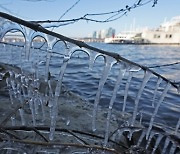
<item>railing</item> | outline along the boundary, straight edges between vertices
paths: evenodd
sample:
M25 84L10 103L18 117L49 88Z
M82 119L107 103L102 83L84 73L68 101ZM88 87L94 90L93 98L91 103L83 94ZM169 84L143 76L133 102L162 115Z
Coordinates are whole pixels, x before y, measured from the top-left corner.
M164 102L169 100L168 95L172 94L178 96L178 85L150 69L146 67L130 61L122 57L118 54L105 51L91 46L80 41L69 38L45 29L54 25L41 25L32 22L28 22L1 12L0 16L4 18L1 27L1 53L0 57L1 63L0 68L2 94L7 95L8 92L9 101L5 102L1 101L4 116L1 120L0 136L1 140L0 147L1 151L10 152L12 153L16 151L28 153L46 153L50 152L59 153L91 153L95 152L116 153L136 151L142 152L161 153L174 153L180 150L179 136L180 116L174 121L175 125L170 127L161 123L161 121L156 122L161 107ZM90 76L100 74L95 77L96 83L98 81L96 94L94 98L93 104L81 99L73 93L68 91L64 86L65 78L70 76L67 71L69 65L74 58L76 54L81 55L88 55L81 58L87 61L89 58ZM114 84L109 101L106 105L100 105L103 92L112 73L116 74L113 83ZM19 32L24 37L24 41L12 43L3 42L3 38L10 32ZM98 61L99 57L103 57L104 61L99 60L103 69L101 75L100 71L95 69ZM44 41L38 43L34 41L37 37ZM59 61L55 68L53 66L55 61ZM148 103L151 113L146 109ZM173 102L179 106L179 102ZM78 65L76 62L72 65ZM134 86L138 88L133 90ZM83 65L83 69L87 72ZM86 87L86 91L90 90ZM180 115L180 111L176 112Z

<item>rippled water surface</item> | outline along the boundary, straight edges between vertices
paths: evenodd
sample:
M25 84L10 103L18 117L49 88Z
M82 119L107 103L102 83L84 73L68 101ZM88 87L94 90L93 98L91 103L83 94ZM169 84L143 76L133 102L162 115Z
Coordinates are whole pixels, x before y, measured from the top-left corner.
M77 93L84 98L93 103L95 97L98 86L99 78L101 78L102 71L104 65L102 56L95 61L94 67L91 72L88 68L88 58L86 54L75 54L68 65L68 68L65 75L64 82L72 91ZM166 64L173 63L180 61L180 46L153 46L147 45L143 46L139 45L118 45L99 43L92 43L91 45L105 50L114 52L118 53L122 56L130 60L146 66L151 66L162 65ZM176 90L172 88L159 110L156 120L156 122L168 126L176 127L175 126L180 116L180 97ZM153 111L152 104L153 91L157 81L157 79L152 78L152 80L148 82L142 96L140 100L139 110L144 116L144 122L148 123ZM119 67L114 66L111 70L106 83L103 90L103 94L99 103L103 106L108 106L110 101L117 76ZM134 101L137 92L140 86L140 81L143 77L141 73L134 76L130 85L129 95L127 101L127 111L130 112L134 109ZM180 82L179 74L180 76L180 64L175 65L155 68L153 70L159 73L169 79L173 81ZM124 93L124 88L127 78L127 74L125 74L124 80L120 87L119 91L117 95L115 106L118 110L122 110L123 99ZM159 90L161 93L165 86L164 86L162 82L162 86ZM160 96L160 93L156 94Z
M79 95L83 98L93 103L97 90L100 77L101 78L104 65L104 60L102 56L98 57L95 62L93 68L89 69L89 57L84 53L80 52L76 52L72 57L69 62L64 76L63 83L72 91ZM99 43L90 43L90 45L108 51L115 52L128 59L142 65L149 66L153 66L166 64L180 61L180 46L169 46L135 45L118 45ZM176 124L180 115L180 97L176 90L173 87L169 92L165 100L160 108L155 122L166 126L175 127ZM153 91L157 81L158 80L152 77L151 81L148 82L141 98L140 103L138 108L139 112L139 120L142 113L144 123L149 122L151 116L154 109L152 106ZM104 107L108 106L110 101L118 73L119 69L118 65L113 66L103 89L100 104ZM127 106L126 111L132 113L134 106L134 100L136 96L138 90L140 86L140 80L142 80L142 73L137 73L132 79L128 95L127 102ZM159 73L165 77L173 81L180 82L180 64L170 66L153 68L153 70ZM63 55L58 55L54 54L51 59L50 64L50 71L54 78L58 76L62 62L64 51L64 47L61 46L61 44L56 44L55 51ZM6 46L6 48L1 46L1 61L10 63L14 64L17 63L21 56L17 48L14 48L10 46ZM123 99L124 93L124 89L128 74L126 73L122 83L119 89L116 100L114 105L116 109L122 111ZM46 55L46 53L41 52L40 54L38 50L31 53L34 60L40 59L41 63L39 67L40 69L40 74L44 75L44 70ZM166 83L162 83L158 91L161 92L164 88ZM161 95L157 92L157 96ZM23 66L25 68L27 67Z

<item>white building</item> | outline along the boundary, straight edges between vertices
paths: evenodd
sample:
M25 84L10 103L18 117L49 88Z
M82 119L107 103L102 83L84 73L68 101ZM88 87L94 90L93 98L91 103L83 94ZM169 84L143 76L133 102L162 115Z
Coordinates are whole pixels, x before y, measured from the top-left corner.
M152 30L147 30L143 31L141 36L143 40L143 43L147 43L164 44L180 44L180 15L179 17L175 17L171 19L171 20L160 25L160 27L156 29Z

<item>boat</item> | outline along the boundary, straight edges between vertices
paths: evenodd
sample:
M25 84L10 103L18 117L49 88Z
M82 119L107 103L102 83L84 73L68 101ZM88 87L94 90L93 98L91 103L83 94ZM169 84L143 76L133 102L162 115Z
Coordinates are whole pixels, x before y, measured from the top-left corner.
M114 37L109 38L105 38L104 42L107 43L111 43L115 44L113 43L122 44L131 44L136 43L137 38L140 34L139 32L131 31L124 31L120 33Z

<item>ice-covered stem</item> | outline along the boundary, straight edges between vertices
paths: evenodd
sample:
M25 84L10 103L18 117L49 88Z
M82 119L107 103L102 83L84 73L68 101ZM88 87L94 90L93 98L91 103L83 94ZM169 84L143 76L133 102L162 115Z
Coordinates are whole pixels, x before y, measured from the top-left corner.
M147 70L144 74L144 77L138 92L135 100L135 105L134 109L133 114L131 125L133 126L135 122L136 116L137 114L139 101L141 97L143 90L151 76L152 73L148 71Z
M119 71L119 75L118 75L117 79L113 92L113 94L110 101L108 112L106 124L105 135L104 146L106 146L108 141L109 135L110 121L112 109L114 102L116 98L117 93L119 89L120 84L124 75L126 71L126 70L121 67L123 66L121 66Z
M152 107L154 107L154 104L157 93L159 86L162 81L162 78L158 78L158 80L156 84L155 90L154 91L154 95L152 101Z
M100 49L96 48L85 43L81 41L70 38L57 33L51 31L44 28L40 25L36 23L28 21L23 20L14 16L7 14L3 12L0 12L0 16L7 19L22 25L32 29L37 32L37 31L40 32L53 36L60 39L60 40L69 42L78 45L76 46L87 48L87 49L95 51L99 53L107 55L114 58L120 62L121 61L127 62L128 63L139 67L146 71L148 71L152 73L156 76L161 78L167 82L168 82L177 89L178 89L178 85L152 70L147 67L141 65L131 61L123 57L116 53L110 52Z
M48 52L46 57L46 61L45 72L45 81L47 82L48 81L49 73L49 67L50 61L52 50L53 49L48 48L47 51Z
M155 143L152 153L153 154L154 154L160 143L163 137L164 136L160 134L159 133Z
M101 79L100 79L99 83L98 88L94 102L93 116L92 119L93 117L92 122L92 130L95 131L96 129L96 119L98 107L99 102L103 87L106 81L109 74L109 72L111 69L112 65L112 61L110 60L113 60L109 58L111 57L106 57L105 61L106 60L104 68Z
M70 58L69 52L68 54L64 56L64 58L63 63L61 67L60 72L58 79L58 81L56 87L54 96L55 98L53 102L52 110L51 119L50 130L49 139L52 140L54 139L55 129L56 125L56 121L58 113L58 99L60 95L62 86L62 81L64 74L65 71L69 60Z
M168 146L169 146L170 142L170 139L167 137L164 143L164 146L162 152L161 150L162 154L165 154L166 151Z
M126 106L126 99L127 101L128 92L131 80L133 76L133 72L129 72L129 75L127 80L126 83L124 95L123 107L122 110L123 114L124 114Z
M159 108L165 97L171 85L172 84L168 83L167 84L163 92L162 93L160 98L157 104L153 114L151 117L151 119L149 123L149 125L146 136L146 140L148 138L153 125L154 120Z
M47 46L48 44L47 51L46 61L45 74L45 80L47 83L48 78L49 68L51 57L53 50L52 52L53 48L53 47L57 40L56 38L49 35L45 35L47 36L45 37L47 41Z

